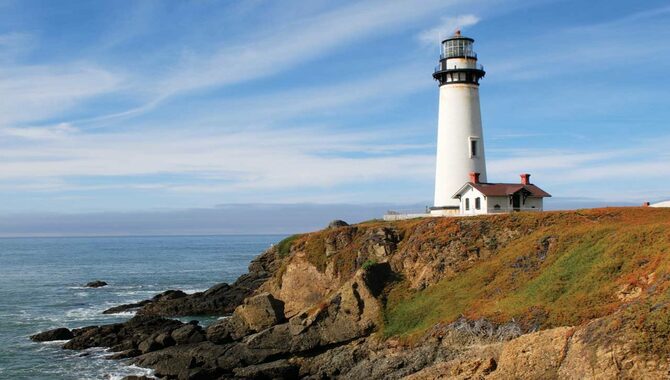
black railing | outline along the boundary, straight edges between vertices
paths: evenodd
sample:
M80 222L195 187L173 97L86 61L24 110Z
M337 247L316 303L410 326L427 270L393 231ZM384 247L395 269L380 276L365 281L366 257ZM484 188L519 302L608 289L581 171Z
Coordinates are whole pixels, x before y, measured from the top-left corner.
M460 51L462 52L452 52L447 54L443 54L445 53L440 54L440 59L457 58L464 58L462 57L468 58L472 58L476 59L478 58L476 53L472 52L467 53Z
M475 66L473 67L456 67L448 68L447 69L446 64L440 64L435 67L435 72L437 73L438 72L452 70L479 70L484 71L484 66L480 64L475 64Z

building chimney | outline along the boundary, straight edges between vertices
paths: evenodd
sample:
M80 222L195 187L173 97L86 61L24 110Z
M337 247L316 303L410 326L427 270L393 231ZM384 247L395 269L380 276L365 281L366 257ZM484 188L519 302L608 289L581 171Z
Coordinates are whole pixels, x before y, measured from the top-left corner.
M480 178L479 180L480 174L479 172L471 172L469 173L470 177L470 182L476 184L480 183Z
M529 185L530 183L530 174L525 173L520 175L521 179L521 183L525 185Z

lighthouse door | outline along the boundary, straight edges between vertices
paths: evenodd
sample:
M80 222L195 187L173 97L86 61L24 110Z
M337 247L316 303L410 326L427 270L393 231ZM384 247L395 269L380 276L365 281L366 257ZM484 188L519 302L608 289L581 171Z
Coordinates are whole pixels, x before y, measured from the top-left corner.
M513 210L516 211L520 211L521 201L521 193L519 192L512 194L512 202Z

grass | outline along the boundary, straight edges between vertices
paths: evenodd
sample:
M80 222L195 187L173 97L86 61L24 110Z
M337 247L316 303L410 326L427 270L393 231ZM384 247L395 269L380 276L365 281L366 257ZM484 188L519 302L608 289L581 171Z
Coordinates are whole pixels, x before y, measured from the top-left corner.
M278 254L291 260L296 252L322 272L344 281L360 267L367 268L374 265L374 256L369 256L370 238L380 228L392 228L400 239L396 248L387 259L398 278L384 289L381 299L384 305L382 333L386 336L395 336L410 340L421 335L436 323L455 321L460 315L473 319L484 317L499 323L515 320L528 329L580 324L627 307L635 307L636 312L611 326L626 326L636 331L636 343L641 349L663 351L662 345L670 336L670 305L670 301L661 301L659 297L670 289L670 209L630 208L609 208L563 212L523 213L465 218L426 218L395 222L371 221L349 227L291 236L278 243ZM424 259L426 265L441 265L441 275L422 290L413 289L408 278L403 278L403 262ZM617 296L622 286L639 286L643 288L645 306L628 305ZM656 280L652 285L642 281L653 272ZM414 272L404 272L410 278Z
M496 250L491 257L461 272L456 273L421 291L412 291L402 281L389 291L385 309L383 333L387 336L417 336L436 323L453 321L461 315L473 318L486 317L499 322L505 322L513 319L529 326L538 324L543 328L565 325L575 325L613 312L623 304L615 295L623 284L634 283L647 274L655 271L659 279L670 273L670 210L657 212L640 209L607 209L601 210L544 214L518 214L494 218L488 217L480 219L495 229L531 227L512 243ZM670 321L664 313L654 312L659 315L640 330L651 329L670 336ZM550 237L554 240L545 256L541 254L541 243ZM477 234L481 226L473 219L468 228L475 228L471 234Z
M377 261L372 259L368 259L368 260L364 262L361 266L362 269L366 271L372 267L377 264Z
M294 242L297 238L301 236L302 235L296 234L288 237L284 239L277 244L277 251L280 257L287 257L290 253L291 248Z

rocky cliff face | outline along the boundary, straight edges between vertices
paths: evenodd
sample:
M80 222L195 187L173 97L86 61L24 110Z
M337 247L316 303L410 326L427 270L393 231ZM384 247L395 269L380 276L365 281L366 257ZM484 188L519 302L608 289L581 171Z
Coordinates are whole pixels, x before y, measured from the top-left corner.
M221 284L203 293L188 295L173 290L138 304L115 307L107 312L138 309L138 316L123 324L41 333L33 339L48 340L50 336L71 337L65 348L108 347L133 363L155 369L158 377L186 379L270 378L364 378L379 379L490 378L494 379L611 378L667 378L670 374L668 341L670 333L670 210L631 208L467 218L431 218L391 223L373 222L356 225L333 224L328 229L287 239L253 260L249 273L231 285ZM230 316L204 328L195 323L185 324L162 317L199 314Z

